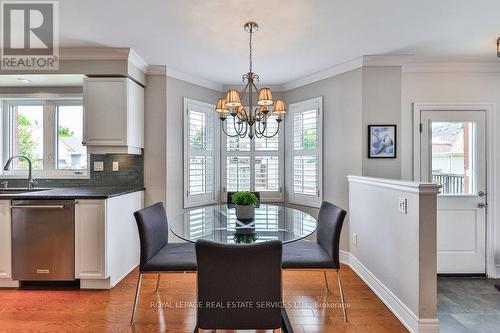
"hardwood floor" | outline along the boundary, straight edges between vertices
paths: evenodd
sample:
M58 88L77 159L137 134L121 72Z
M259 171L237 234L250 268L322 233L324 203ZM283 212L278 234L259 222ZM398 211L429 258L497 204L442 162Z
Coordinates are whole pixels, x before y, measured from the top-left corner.
M0 332L193 332L196 310L189 305L195 301L195 273L162 274L159 294L154 292L157 275L144 275L135 326L130 326L129 323L138 271L134 271L111 291L69 290L31 290L0 289ZM335 272L329 272L328 277L331 291L327 294L324 288L323 272L317 271L284 271L284 302L291 307L287 309L295 333L322 332L372 332L376 333L407 332L405 328L375 295L350 268L343 266L342 272L349 319L348 323L344 323L340 306Z

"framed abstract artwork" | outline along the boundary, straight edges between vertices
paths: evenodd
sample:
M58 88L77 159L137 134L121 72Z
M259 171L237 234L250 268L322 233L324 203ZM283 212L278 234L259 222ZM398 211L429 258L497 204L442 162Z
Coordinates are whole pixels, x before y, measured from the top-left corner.
M368 125L368 145L369 143L368 152L368 158L396 158L397 137L397 125Z

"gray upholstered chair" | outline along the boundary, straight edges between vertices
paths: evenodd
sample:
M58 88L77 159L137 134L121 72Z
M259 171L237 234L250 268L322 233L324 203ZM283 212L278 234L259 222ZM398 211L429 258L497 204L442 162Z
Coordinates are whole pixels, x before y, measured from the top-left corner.
M228 329L270 329L279 330L282 325L282 312L283 308L282 295L282 278L281 273L282 245L281 241L272 241L247 245L227 244L216 243L208 240L199 240L195 243L198 268L197 278L198 296L197 325L194 331L205 330Z
M158 274L156 286L156 292L158 290L160 279L160 273L165 272L177 272L196 271L196 257L194 244L190 243L168 243L168 224L165 210L163 204L160 202L134 213L138 228L140 243L140 256L139 273L131 320L131 324L134 324L136 310L143 274L148 273Z
M231 207L231 206L235 206L234 205L232 202L232 196L237 192L227 192L227 205ZM250 192L252 193L256 196L260 204L260 192Z
M346 215L346 211L326 201L322 203L319 213L317 232L317 241L302 240L283 245L283 269L288 269L323 270L327 291L329 291L328 281L327 279L326 270L336 270L342 307L345 321L347 321L347 315L340 271L339 245L342 226Z

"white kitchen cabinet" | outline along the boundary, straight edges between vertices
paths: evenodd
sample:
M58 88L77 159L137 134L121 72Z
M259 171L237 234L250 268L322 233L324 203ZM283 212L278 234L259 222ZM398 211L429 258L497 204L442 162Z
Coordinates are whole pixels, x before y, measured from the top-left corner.
M106 234L105 205L105 200L77 200L75 207L75 277L80 279L84 278L95 279L103 279L107 277L105 262L105 238Z
M14 287L18 286L18 281L12 281L11 248L11 221L10 200L0 200L0 287Z
M83 86L84 124L83 142L89 153L101 154L114 153L141 154L141 150L144 146L144 88L129 78L119 77L92 77L84 79Z
M75 277L80 279L80 287L84 289L108 289L113 287L135 268L139 264L140 246L137 227L133 214L136 211L143 208L143 190L102 200L93 199L77 200L75 208Z

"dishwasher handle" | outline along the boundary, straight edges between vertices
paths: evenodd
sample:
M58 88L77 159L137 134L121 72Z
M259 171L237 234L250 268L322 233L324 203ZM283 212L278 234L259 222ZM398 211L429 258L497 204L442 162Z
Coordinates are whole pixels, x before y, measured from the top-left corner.
M16 206L11 206L11 208L16 208L37 209L63 209L66 207L63 205L20 205Z

